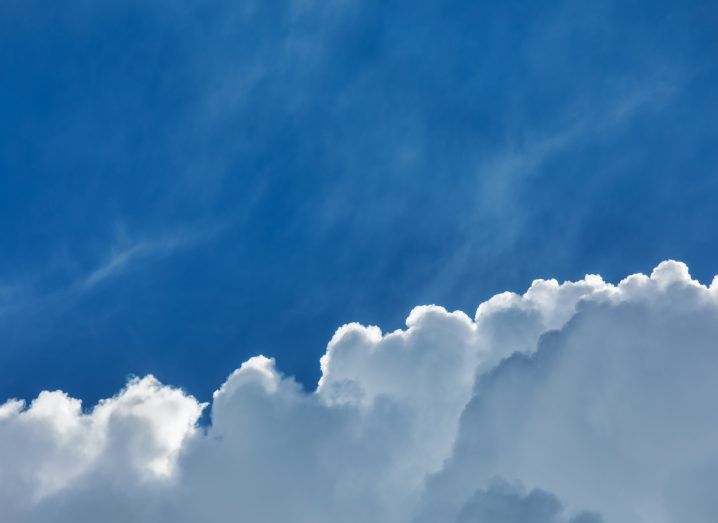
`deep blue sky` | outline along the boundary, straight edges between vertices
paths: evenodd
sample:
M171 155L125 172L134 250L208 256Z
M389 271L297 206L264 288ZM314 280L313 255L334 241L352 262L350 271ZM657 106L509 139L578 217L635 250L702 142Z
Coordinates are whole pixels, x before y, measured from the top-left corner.
M397 329L414 304L436 303L470 312L497 290L523 290L536 277L578 278L592 271L614 280L634 271L648 271L663 258L682 258L703 281L718 271L718 5L710 1L523 2L439 1L267 1L81 0L65 1L4 0L0 6L0 397L33 397L39 390L61 388L90 402L116 391L129 374L152 373L205 399L247 357L259 353L277 357L279 368L312 387L319 374L318 359L336 327L351 320Z

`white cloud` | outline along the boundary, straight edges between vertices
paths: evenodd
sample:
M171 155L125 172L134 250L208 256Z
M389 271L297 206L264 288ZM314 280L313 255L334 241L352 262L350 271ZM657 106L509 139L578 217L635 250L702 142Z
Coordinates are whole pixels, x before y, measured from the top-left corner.
M131 242L126 242L121 247L115 246L106 260L80 280L79 285L81 289L88 290L109 279L119 275L141 260L153 257L165 256L181 247L185 247L196 241L199 235L195 233L182 232L158 238Z
M718 423L713 402L718 395L718 284L706 287L691 279L684 264L665 261L648 276L634 275L614 286L593 275L575 283L537 280L525 294L501 293L480 305L474 318L435 306L418 307L408 316L406 329L384 334L378 328L351 324L338 329L321 361L322 378L316 391L309 393L276 369L274 360L259 356L246 361L215 393L211 408L212 426L200 430L195 425L203 407L193 398L150 377L133 380L118 395L83 413L80 402L60 392L44 392L28 406L14 399L0 407L0 506L8 522L61 521L173 521L351 522L470 521L558 523L673 523L714 521L716 506L708 486L718 475Z

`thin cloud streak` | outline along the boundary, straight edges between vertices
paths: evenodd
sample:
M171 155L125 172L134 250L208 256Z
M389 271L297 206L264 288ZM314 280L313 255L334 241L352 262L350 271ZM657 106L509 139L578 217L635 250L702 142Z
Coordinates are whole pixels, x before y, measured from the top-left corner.
M115 243L104 260L93 268L70 280L64 285L55 288L43 290L33 289L32 282L15 282L12 286L8 285L0 286L0 318L6 319L10 314L17 313L21 314L39 310L65 310L75 304L83 295L96 289L103 284L119 278L146 263L163 260L182 250L189 249L213 238L228 226L228 222L210 227L179 230L159 236L132 241L124 239Z
M137 242L121 250L114 251L106 261L83 278L79 284L82 289L88 290L109 279L118 276L143 260L157 256L166 256L187 243L182 237L169 237L155 240L146 240Z

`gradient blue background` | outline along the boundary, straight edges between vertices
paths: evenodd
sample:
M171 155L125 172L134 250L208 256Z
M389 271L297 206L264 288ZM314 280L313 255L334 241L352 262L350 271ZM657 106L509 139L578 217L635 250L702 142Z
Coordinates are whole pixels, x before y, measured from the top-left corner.
M663 258L683 259L704 282L718 271L718 9L716 2L606 1L587 2L367 1L204 2L197 0L58 1L4 0L0 12L0 397L33 397L39 390L60 388L90 403L117 390L129 374L151 373L204 399L247 357L260 353L277 357L279 368L312 388L319 374L318 360L336 327L351 320L397 329L414 304L434 303L471 312L493 292L525 289L535 277L579 278L591 271L614 281L632 272L648 271Z

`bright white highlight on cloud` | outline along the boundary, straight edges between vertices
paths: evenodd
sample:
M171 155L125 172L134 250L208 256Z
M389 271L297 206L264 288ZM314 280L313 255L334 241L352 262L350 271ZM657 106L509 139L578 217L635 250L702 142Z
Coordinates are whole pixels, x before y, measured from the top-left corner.
M686 265L671 261L660 264L650 276L633 275L614 286L593 275L578 282L535 281L524 295L501 293L480 305L474 318L434 306L417 307L409 316L406 329L384 334L376 327L349 324L338 329L321 361L322 377L316 391L308 394L291 378L281 375L272 359L259 356L246 361L215 393L211 408L212 425L206 430L195 425L205 406L183 392L148 377L131 381L120 393L87 411L62 392L43 392L29 405L13 399L0 406L0 520L7 522L175 522L224 521L273 522L706 523L718 520L718 447L718 278L709 288L691 279Z

